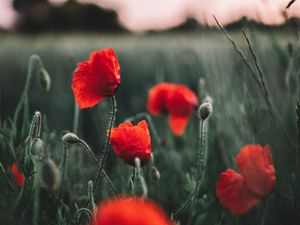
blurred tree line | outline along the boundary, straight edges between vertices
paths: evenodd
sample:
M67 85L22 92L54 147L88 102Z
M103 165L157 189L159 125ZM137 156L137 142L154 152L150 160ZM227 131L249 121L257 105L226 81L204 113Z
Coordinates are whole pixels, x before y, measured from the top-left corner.
M17 25L16 30L19 31L32 33L33 32L56 31L90 31L113 32L123 32L127 31L118 23L116 12L105 10L93 4L80 4L75 0L68 0L64 5L54 6L47 1L49 0L13 0L13 8L22 16ZM241 20L226 27L230 30L240 29L241 27L248 26L252 26L261 29L272 29L272 27L252 22L243 17ZM199 25L194 19L188 19L184 24L170 30L181 31L185 31L206 29L207 27ZM299 29L299 19L290 19L287 23L278 27L284 27L288 26L294 29Z
M54 6L49 3L48 0L13 0L13 8L21 14L21 20L17 26L17 30L30 32L41 31L66 31L79 30L83 31L87 30L104 31L114 32L123 30L118 23L116 13L112 11L106 11L92 4L80 4L74 0L70 0L60 6Z

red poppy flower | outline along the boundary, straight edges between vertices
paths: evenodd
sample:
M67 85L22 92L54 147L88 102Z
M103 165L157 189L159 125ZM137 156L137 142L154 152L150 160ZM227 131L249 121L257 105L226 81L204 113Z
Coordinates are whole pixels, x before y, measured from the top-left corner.
M190 116L195 109L195 108L198 104L198 100L196 95L189 89L183 85L178 85L175 89L171 91L167 97L166 102L166 107L169 113L170 113L169 122L171 129L175 135L180 136L184 133Z
M9 172L10 170L13 174L15 179L16 184L20 187L23 187L24 186L24 182L25 180L24 176L18 169L17 165L16 164L12 164L14 165L10 168L9 167Z
M147 108L150 114L155 115L153 116L158 116L166 112L166 100L167 96L176 86L175 84L164 82L161 83L152 87L148 92L148 97Z
M98 206L97 212L93 219L92 225L172 225L172 224L163 211L154 203L152 201L140 198L124 197L119 197L102 202Z
M134 166L136 157L140 159L141 165L145 165L149 161L151 154L151 144L150 135L147 122L144 119L135 126L130 122L125 122L121 124L116 128L112 128L111 133L110 141L117 156L121 157L124 161L130 165Z
M229 169L221 174L217 183L216 188L217 195L221 203L224 207L229 209L236 214L242 214L247 212L252 207L257 204L260 198L269 195L274 187L276 181L275 170L272 160L270 146L266 145L264 148L260 145L250 144L252 145L247 145L241 148L240 152L236 158L236 162L241 174L241 175L230 169Z
M105 97L114 95L120 83L120 68L117 57L113 49L109 48L98 51L92 52L88 61L78 63L76 71L74 73L72 81L72 87L75 97L76 102L80 108L86 108L93 107L105 98Z
M276 179L275 174L275 169L273 164L271 155L270 146L266 145L264 148L260 145L250 144L252 145L247 145L242 148L240 152L236 157L236 161L238 168L242 175L245 179L246 185L248 189L260 196L265 196L269 194L272 190L275 184Z
M259 197L248 190L245 185L245 181L242 176L231 169L228 169L224 172L222 172L216 186L216 192L219 199L223 207L230 209L231 212L235 214L243 214L245 213L259 202Z
M148 96L148 101L147 106L149 113L155 116L161 115L162 113L166 111L170 114L169 119L169 124L172 131L174 135L179 136L183 135L187 125L190 116L198 104L198 100L196 95L189 89L183 85L178 85L170 83L161 83L149 89Z

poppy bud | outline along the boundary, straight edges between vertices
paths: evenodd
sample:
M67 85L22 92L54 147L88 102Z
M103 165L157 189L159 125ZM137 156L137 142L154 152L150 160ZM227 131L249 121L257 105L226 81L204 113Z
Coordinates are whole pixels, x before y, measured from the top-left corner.
M41 71L39 82L41 86L45 91L49 91L51 86L51 79L47 71L43 68L41 68L40 73Z
M41 129L41 113L38 111L37 110L34 114L31 124L29 134L27 138L26 142L30 141L31 144L32 142L35 138L39 138L40 137Z
M213 108L211 104L207 102L202 104L201 104L198 111L198 114L201 120L204 120L208 119L211 115L213 111Z
M207 97L206 95L202 101L204 103L208 103L213 104L213 100L214 101L212 97L209 95L207 95Z
M60 178L60 174L58 169L54 162L49 158L42 162L41 169L41 177L42 183L45 188L49 190L53 190L57 188L60 184L61 179Z
M46 153L44 149L44 145L43 141L39 138L35 138L33 141L32 146L31 144L31 149L33 154L39 157L40 161L41 160L45 159L46 155Z
M79 138L76 134L69 132L65 134L62 138L63 142L64 142L68 144L72 144L77 143L81 140Z
M151 172L153 180L157 181L158 180L160 179L160 173L158 169L154 166L152 168L152 172L151 170L152 174Z

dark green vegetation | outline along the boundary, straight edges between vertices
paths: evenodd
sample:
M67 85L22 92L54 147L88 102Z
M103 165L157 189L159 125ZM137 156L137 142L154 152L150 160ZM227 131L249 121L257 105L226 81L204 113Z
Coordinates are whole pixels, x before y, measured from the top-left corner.
M117 95L118 108L116 125L128 118L146 110L147 90L153 85L162 81L168 81L185 84L199 94L201 98L209 94L213 99L214 112L209 122L208 145L208 164L205 179L195 208L196 214L193 224L237 224L294 225L300 223L299 212L300 208L299 141L296 107L299 96L299 47L296 33L288 30L260 32L248 29L247 33L252 43L261 68L266 89L262 87L260 77L241 31L235 32L232 36L243 50L258 80L258 84L248 68L221 31L212 31L205 33L193 33L184 35L172 34L146 36L74 35L52 35L40 37L1 36L0 57L1 122L0 137L0 161L4 169L15 162L24 170L23 158L27 145L25 140L28 136L31 118L35 110L40 111L43 117L42 137L48 156L54 160L61 170L63 155L62 130L73 130L74 101L71 89L71 78L77 62L86 59L92 50L107 47L114 47L120 60L122 83ZM162 143L159 147L152 135L156 166L162 175L158 182L150 179L151 168L150 164L143 169L148 189L148 196L156 201L170 214L178 209L185 201L194 188L195 182L198 119L194 114L185 135L181 138L176 138L171 135L166 118L153 118ZM235 166L234 157L241 147L248 143L270 144L276 169L277 183L273 193L245 216L235 217L220 206L215 196L215 186L219 173L227 168ZM60 187L53 191L41 188L40 197L38 224L72 224L77 209L86 205L88 182L97 174L97 168L93 161L82 150L80 145L68 146L69 159L67 165L67 177L64 182L63 205L59 198ZM32 224L36 199L33 182L23 192L15 185L11 174L0 170L0 224ZM109 112L109 98L94 108L82 111L79 123L78 136L84 139L96 153L99 160L104 144L105 133ZM39 55L51 77L52 86L49 92L45 92L39 87L35 73L29 91L29 114L21 113L17 129L13 128L9 120L13 114L24 87L29 56L34 53ZM128 181L133 169L125 164L110 151L106 166L106 170L119 193L129 193ZM103 177L94 197L96 202L113 195ZM182 225L186 224L189 207L178 217ZM84 155L83 161L79 162L78 154L82 151ZM199 85L199 78L203 78L205 84Z

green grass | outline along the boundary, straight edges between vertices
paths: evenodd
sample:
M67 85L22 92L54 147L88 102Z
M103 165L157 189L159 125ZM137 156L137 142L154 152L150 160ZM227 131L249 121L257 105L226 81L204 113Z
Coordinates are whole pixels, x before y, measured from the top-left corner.
M24 141L29 131L30 116L25 115L25 120L21 119L16 130L9 123L23 90L29 56L34 53L40 56L53 81L50 92L43 92L34 78L29 91L29 110L31 116L35 110L40 110L45 120L42 135L47 153L61 169L63 155L62 130L72 130L73 122L74 100L70 86L73 71L76 67L76 63L87 58L92 50L107 47L114 47L120 60L122 83L116 97L118 103L117 124L138 113L146 111L147 90L153 85L162 81L168 81L185 84L202 97L207 94L214 99L214 112L210 119L208 141L209 156L204 188L199 195L200 198L196 205L196 214L193 225L218 224L223 217L222 225L238 224L293 225L299 223L299 193L300 178L296 169L299 158L299 142L297 126L296 103L299 99L299 49L296 32L284 29L270 30L257 30L250 28L248 32L262 70L275 118L270 115L261 87L256 84L248 69L225 36L221 31L209 30L205 32L180 34L174 33L143 35L76 34L64 35L50 34L42 36L29 36L2 34L0 50L0 82L1 98L0 161L5 170L10 163L17 162L22 165L26 145ZM193 115L186 133L182 138L174 138L168 129L167 118L152 118L164 145L161 150L153 139L153 151L156 155L155 163L161 174L161 179L155 182L150 179L151 165L144 167L144 174L149 191L148 196L156 201L170 214L181 206L194 188L195 182L198 119ZM220 172L228 168L235 168L235 156L242 146L249 143L270 144L276 169L277 183L273 193L245 216L235 217L220 206L215 194L215 185ZM69 147L69 159L67 169L67 177L64 182L66 202L60 212L59 190L51 191L41 188L38 224L73 224L77 205L82 208L87 197L87 182L94 177L98 169L84 152L83 162L78 163L78 152L82 151L80 145ZM0 224L32 224L32 212L35 198L31 188L20 194L20 189L15 186L11 175L0 171ZM105 131L109 114L109 101L105 100L95 108L81 111L78 135L86 141L96 153L98 158L104 146ZM106 169L111 179L120 193L128 193L128 180L133 168L126 165L110 151L108 158ZM246 43L240 31L233 31L232 36L243 50L258 76L253 60ZM113 195L103 178L101 184L94 197L96 202ZM179 217L182 225L187 224L188 208ZM199 91L198 78L204 78L205 84ZM289 53L287 46L293 44L293 52ZM261 223L263 216L266 222ZM7 183L12 183L12 189Z

